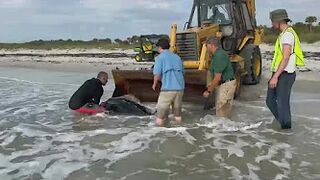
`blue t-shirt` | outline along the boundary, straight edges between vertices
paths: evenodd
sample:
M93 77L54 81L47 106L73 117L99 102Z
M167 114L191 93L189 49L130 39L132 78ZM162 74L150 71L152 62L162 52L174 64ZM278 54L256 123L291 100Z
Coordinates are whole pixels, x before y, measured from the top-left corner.
M183 63L180 57L177 55L168 50L166 50L156 57L153 72L154 75L160 75L162 84L161 90L164 91L180 91L184 90L185 86L184 75L184 70Z

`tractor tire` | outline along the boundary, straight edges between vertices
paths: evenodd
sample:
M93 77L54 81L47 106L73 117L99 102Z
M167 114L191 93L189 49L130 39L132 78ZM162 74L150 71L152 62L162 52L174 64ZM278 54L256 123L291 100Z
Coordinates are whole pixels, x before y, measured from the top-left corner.
M252 44L247 44L241 53L241 55L245 60L245 69L247 72L247 73L243 78L243 83L247 85L255 85L259 83L261 78L262 70L262 58L260 48Z

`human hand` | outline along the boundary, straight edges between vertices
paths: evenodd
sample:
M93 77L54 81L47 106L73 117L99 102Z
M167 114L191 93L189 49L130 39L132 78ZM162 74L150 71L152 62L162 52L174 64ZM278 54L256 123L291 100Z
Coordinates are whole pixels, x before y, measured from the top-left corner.
M155 92L156 90L156 84L153 84L152 88Z
M272 78L269 82L269 87L272 88L272 89L277 87L278 79L279 78L273 77Z
M210 94L210 92L206 90L203 94L203 97L208 98Z

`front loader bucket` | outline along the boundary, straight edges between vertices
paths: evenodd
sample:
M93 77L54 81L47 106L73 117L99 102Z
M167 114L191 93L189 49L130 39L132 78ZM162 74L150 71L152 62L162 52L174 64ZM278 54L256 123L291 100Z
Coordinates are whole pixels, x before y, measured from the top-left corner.
M160 90L159 86L157 92L153 91L152 87L153 83L153 74L151 70L113 70L112 73L114 78L115 84L115 89L112 97L116 97L128 94L132 94L143 102L156 102L158 98ZM199 103L204 103L206 99L202 97L203 92L206 88L207 74L205 70L202 71L198 70L186 70L185 75L186 87L184 93L184 101L188 102Z

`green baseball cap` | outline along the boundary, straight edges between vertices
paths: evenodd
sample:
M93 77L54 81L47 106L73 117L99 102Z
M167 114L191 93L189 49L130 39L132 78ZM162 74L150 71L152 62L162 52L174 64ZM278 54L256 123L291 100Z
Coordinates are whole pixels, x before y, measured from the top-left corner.
M285 20L285 21L290 22L292 21L289 19L287 11L284 9L278 9L276 10L275 10L271 12L270 13L270 18L272 22L277 22Z

